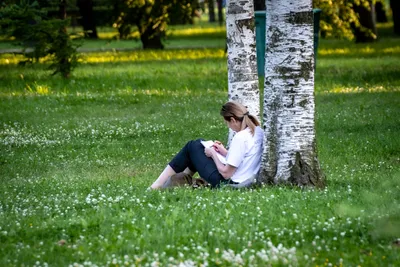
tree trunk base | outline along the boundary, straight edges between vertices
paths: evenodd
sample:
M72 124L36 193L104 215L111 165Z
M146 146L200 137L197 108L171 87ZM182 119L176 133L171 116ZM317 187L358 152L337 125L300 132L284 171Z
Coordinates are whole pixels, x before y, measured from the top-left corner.
M295 163L292 167L290 172L291 174L288 180L291 184L296 185L302 187L306 186L310 186L319 188L323 188L325 185L325 180L321 171L320 170L318 162L315 162L315 167L313 168L307 163L302 159L300 153L296 152L296 159Z
M161 34L152 32L151 30L146 30L146 31L142 33L140 39L141 37L142 45L143 49L164 49L164 45L162 43L161 38Z
M152 39L147 39L143 38L141 39L142 41L143 49L164 49L164 46L161 41L161 38L155 37Z
M371 2L370 6L370 10L365 7L360 5L356 5L353 7L355 12L357 13L359 17L359 21L361 25L364 29L355 28L354 31L355 39L356 43L361 43L372 42L376 41L377 37L377 33L375 17L374 18L375 11L375 7Z

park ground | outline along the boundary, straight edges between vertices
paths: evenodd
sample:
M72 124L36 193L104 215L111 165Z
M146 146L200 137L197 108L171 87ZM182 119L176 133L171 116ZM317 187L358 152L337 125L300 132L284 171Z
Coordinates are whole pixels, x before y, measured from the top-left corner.
M355 44L349 41L320 40L315 80L317 141L319 159L327 181L327 188L320 190L267 186L250 190L232 190L225 188L218 190L184 188L166 191L149 191L145 190L173 156L188 140L198 138L226 140L227 129L218 114L220 106L227 100L227 71L223 26L176 27L164 51L117 51L140 43L133 41L112 41L106 38L96 42L87 42L81 47L100 51L80 54L80 63L69 80L50 75L47 61L20 67L21 55L8 53L0 55L0 266L294 266L400 266L400 137L400 39L390 35L390 24L380 25L382 36L377 42L369 44ZM1 42L0 49L10 49L9 42Z

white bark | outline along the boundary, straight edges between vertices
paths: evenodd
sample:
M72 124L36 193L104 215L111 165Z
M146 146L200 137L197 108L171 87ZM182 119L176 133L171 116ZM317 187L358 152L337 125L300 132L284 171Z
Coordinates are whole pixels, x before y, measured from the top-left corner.
M248 107L249 112L259 118L260 116L260 103L258 78L257 69L256 50L255 31L254 6L252 0L228 0L226 6L227 49L228 59L228 94L229 100L233 100L241 103Z
M227 54L228 70L228 97L230 101L236 101L245 105L250 113L260 119L260 100L258 79L256 49L255 30L254 7L253 0L227 0L226 7ZM228 147L233 136L233 132L229 130Z
M265 131L263 160L259 180L263 182L323 186L323 181L317 158L315 138L314 72L313 25L312 0L266 0L266 6L268 11L266 17L266 52L263 123Z

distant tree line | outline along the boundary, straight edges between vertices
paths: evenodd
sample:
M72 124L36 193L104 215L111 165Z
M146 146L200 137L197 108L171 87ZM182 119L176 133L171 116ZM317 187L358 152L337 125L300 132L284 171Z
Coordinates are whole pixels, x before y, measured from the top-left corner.
M76 63L76 43L74 46L66 29L67 25L76 26L83 26L84 38L98 38L97 26L112 26L118 30L118 38L123 39L130 38L132 31L138 31L144 49L164 49L163 40L166 36L167 26L173 24L183 24L194 23L194 18L207 9L210 22L216 22L215 9L215 3L218 11L218 21L222 26L223 20L223 11L225 0L83 0L0 0L0 34L7 34L17 39L25 47L33 47L34 51L27 54L31 61L50 54L54 55L54 63L55 73L61 72L64 77L68 77L70 71ZM376 20L383 21L387 19L386 12L389 8L385 0L313 0L314 8L322 8L321 23L321 37L334 37L354 39L358 42L374 41L377 37ZM394 24L394 32L400 36L400 0L389 0ZM254 10L265 10L265 0L249 0L254 2Z
M119 34L118 38L127 39L134 30L138 30L144 49L150 49L163 48L162 40L165 36L167 25L193 23L196 16L207 10L210 22L216 22L215 9L218 9L218 21L222 26L224 17L223 12L225 0L160 0L156 1L150 0L65 0L67 17L71 19L71 26L82 25L86 38L98 38L97 26L112 26L116 28ZM389 8L384 0L340 0L336 1L326 0L313 0L313 7L322 9L321 20L321 31L322 37L343 37L351 39L355 38L357 42L373 41L377 38L376 21L382 21L386 19L386 12ZM40 0L37 6L42 9L47 11L47 17L59 17L60 0ZM390 7L392 11L396 34L400 34L399 16L400 1L390 0ZM255 10L265 10L265 0L253 0ZM0 0L3 5L34 1L27 0Z

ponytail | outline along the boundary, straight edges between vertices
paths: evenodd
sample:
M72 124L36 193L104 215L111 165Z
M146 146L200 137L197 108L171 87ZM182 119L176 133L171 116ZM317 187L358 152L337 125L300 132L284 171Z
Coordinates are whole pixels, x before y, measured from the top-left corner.
M252 135L254 135L255 129L258 126L260 126L258 119L254 116L250 114L245 106L241 104L236 102L230 101L223 105L220 113L224 118L227 122L231 120L231 118L236 118L234 119L242 122L241 126L241 130L243 130L247 127L249 128Z

